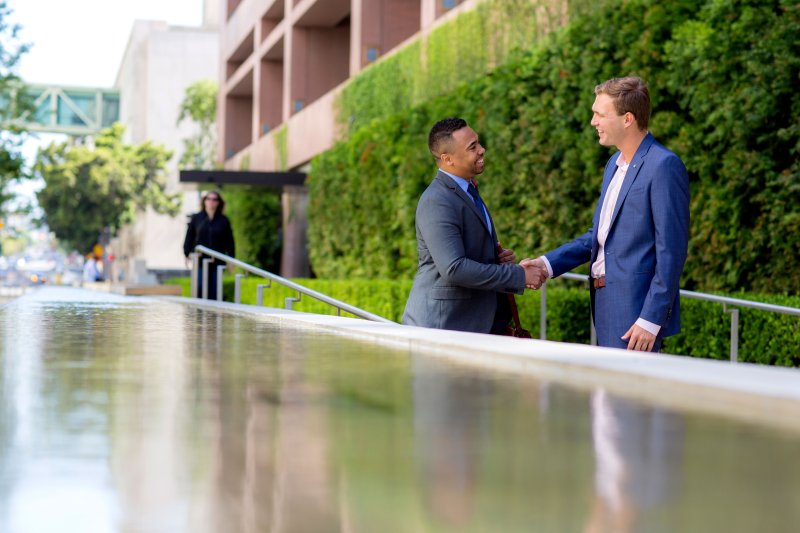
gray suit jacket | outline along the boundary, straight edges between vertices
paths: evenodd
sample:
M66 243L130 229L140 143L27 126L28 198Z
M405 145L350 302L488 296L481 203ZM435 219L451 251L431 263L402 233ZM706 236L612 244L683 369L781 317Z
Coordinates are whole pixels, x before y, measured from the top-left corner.
M465 192L446 174L439 172L419 200L416 213L416 230L419 258L418 269L402 320L403 324L434 328L487 333L491 331L498 309L498 300L503 305L507 297L498 298L498 293L523 293L525 286L525 270L517 264L497 264L497 238L494 230L490 233L484 218L469 194Z

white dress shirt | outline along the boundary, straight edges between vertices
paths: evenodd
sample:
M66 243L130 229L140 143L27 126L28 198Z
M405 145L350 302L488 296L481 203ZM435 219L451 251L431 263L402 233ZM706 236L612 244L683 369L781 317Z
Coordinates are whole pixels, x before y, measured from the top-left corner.
M591 266L592 278L600 278L605 276L605 245L610 229L613 214L629 165L621 153L616 162L617 168L606 192L598 223L597 240L599 245L597 258ZM653 335L658 335L661 326L639 317L635 323ZM553 275L552 267L545 256L541 256L547 268L549 277Z

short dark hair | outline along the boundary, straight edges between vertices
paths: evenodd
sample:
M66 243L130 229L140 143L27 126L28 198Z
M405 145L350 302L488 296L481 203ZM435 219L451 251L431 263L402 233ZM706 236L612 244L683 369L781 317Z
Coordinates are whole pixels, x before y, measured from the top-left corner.
M456 131L468 126L464 119L458 118L445 118L434 124L429 134L428 143L429 149L434 157L438 159L441 154L444 150L446 145L452 138L452 134Z
M225 207L225 202L222 196L218 190L208 190L202 197L200 203L200 211L203 212L205 211L205 201L208 196L214 194L219 200L218 206L216 212L217 214L223 214Z
M646 130L648 126L651 112L651 106L649 92L647 85L642 79L634 76L610 79L596 86L595 95L606 94L613 99L615 108L618 114L622 115L628 112L633 114L640 130Z

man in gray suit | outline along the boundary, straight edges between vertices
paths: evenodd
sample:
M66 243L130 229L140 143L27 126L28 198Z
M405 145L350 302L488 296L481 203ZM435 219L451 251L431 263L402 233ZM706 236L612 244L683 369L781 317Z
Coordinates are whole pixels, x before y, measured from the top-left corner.
M403 324L442 329L501 334L509 323L511 314L506 293L522 294L526 286L539 287L543 281L537 269L526 269L516 264L514 252L508 249L500 250L493 221L474 184L474 177L484 171L484 150L477 135L461 118L448 118L435 123L429 135L428 145L439 169L435 178L419 199L416 214L416 230L419 258L418 269L402 320Z

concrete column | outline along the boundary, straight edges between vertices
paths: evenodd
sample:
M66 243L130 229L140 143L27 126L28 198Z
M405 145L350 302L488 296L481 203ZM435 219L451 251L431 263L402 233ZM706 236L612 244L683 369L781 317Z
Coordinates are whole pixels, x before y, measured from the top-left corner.
M308 192L305 186L284 186L282 194L283 245L280 270L280 275L284 277L308 277L310 273L310 265L307 244L307 216Z
M262 134L261 118L263 114L262 108L263 102L262 95L264 92L262 67L264 66L262 61L257 60L253 63L252 86L251 130L251 145L257 142ZM261 40L260 29L261 25L256 23L255 34L255 42L260 44Z
M295 45L293 32L295 17L293 11L293 7L292 0L285 0L285 4L284 19L285 23L284 32L284 50L283 73L283 86L281 112L283 124L287 124L291 116L291 100L293 92L292 81L292 77L293 71L292 66L294 61L295 53L294 49Z
M211 0L203 0L203 28L219 28L220 12L222 9L219 2Z
M362 34L364 22L363 17L363 0L352 0L351 6L350 51L349 77L355 76L361 70L362 64Z
M437 18L437 0L421 0L421 30L429 29Z

